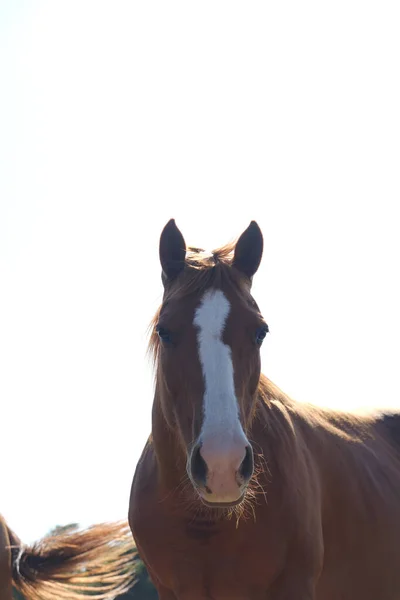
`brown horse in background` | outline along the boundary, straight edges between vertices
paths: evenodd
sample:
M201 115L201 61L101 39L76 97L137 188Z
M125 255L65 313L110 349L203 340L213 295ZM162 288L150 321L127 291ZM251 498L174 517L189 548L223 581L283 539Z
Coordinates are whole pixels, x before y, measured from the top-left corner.
M26 600L85 600L89 597L95 600L111 600L128 590L135 582L135 559L137 554L127 523L98 524L83 531L73 531L47 536L31 547L23 545L15 534L10 529L0 514L0 600L12 600L12 586L22 593Z
M208 255L198 249L188 248L173 219L164 227L159 244L164 292L162 305L154 320L150 347L155 357L156 372L151 434L136 469L131 491L129 522L139 551L162 600L400 600L400 415L358 416L293 402L260 372L260 347L269 329L251 293L251 284L262 257L263 237L254 220L235 245L224 247Z

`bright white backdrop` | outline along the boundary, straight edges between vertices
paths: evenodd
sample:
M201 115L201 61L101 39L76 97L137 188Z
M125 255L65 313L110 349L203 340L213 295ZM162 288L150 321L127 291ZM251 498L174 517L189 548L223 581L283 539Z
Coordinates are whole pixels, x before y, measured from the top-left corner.
M263 351L263 370L294 398L343 408L400 407L400 385L398 379L400 324L399 259L400 61L399 15L397 2L210 2L39 1L0 0L0 494L0 510L24 541L33 541L55 525L75 521L85 524L126 517L131 476L150 427L153 376L145 356L146 327L161 297L158 236L165 222L173 215L189 243L209 248L221 245L239 234L254 217L266 235L264 260L253 289L272 331Z

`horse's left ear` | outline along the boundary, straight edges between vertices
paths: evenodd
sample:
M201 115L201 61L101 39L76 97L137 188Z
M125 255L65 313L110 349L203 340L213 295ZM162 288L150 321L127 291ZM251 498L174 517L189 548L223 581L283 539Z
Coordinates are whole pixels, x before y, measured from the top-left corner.
M259 225L254 221L252 221L248 227L239 238L235 247L234 256L232 265L241 272L251 279L258 269L261 261L263 250L263 237Z

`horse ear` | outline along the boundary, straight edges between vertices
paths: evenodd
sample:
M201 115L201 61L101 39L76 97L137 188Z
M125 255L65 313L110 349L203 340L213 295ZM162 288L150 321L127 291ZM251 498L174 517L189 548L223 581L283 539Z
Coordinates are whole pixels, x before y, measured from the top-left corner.
M263 238L262 233L258 225L255 221L252 221L248 227L242 234L236 244L234 253L233 264L234 267L251 279L258 269L261 261L263 250Z
M174 219L170 219L162 231L160 239L159 252L160 260L162 268L162 278L164 283L175 278L183 269L185 264L186 248L185 241L182 234L176 225Z

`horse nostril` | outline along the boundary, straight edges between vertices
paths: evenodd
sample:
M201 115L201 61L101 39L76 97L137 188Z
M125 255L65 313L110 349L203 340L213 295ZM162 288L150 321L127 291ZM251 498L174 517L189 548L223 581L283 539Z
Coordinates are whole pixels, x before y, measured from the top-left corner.
M191 474L194 481L197 485L204 487L206 486L207 474L207 465L200 453L201 448L201 444L194 446L192 453L190 462Z
M253 451L251 446L246 446L246 452L245 457L242 462L239 469L239 475L243 483L247 483L251 478L253 474L254 466Z

